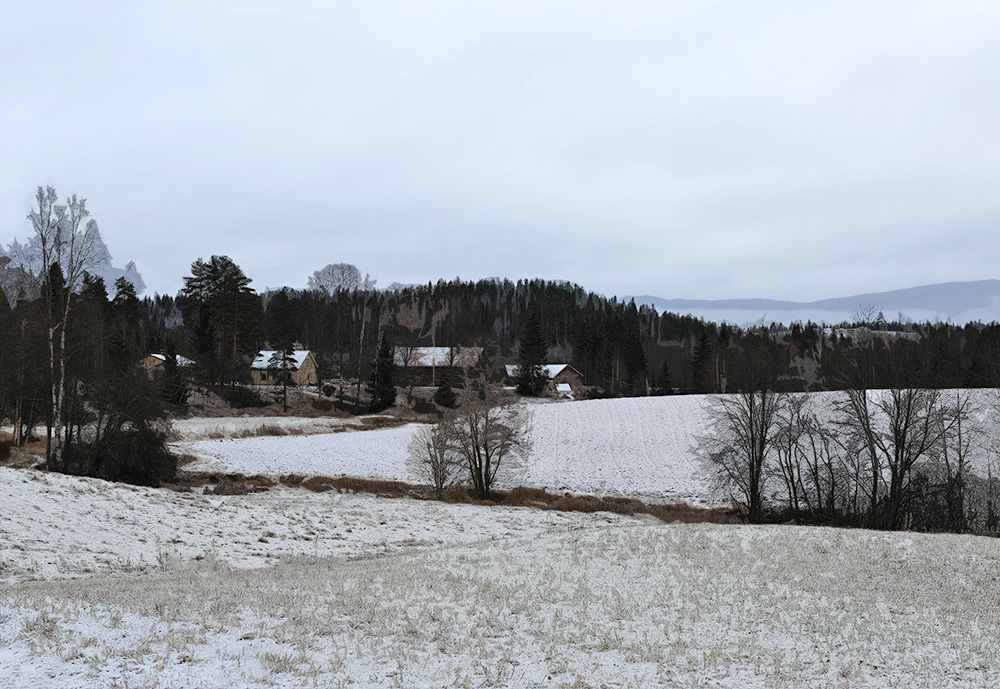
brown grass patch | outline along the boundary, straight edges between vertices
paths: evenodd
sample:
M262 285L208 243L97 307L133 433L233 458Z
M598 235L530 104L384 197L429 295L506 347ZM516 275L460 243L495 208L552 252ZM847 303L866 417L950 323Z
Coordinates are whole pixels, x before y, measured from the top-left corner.
M508 492L500 491L493 491L494 501L485 504L500 504L510 506L522 506L553 510L589 513L608 512L630 516L634 515L647 514L667 523L677 522L692 523L741 523L729 510L721 508L703 508L689 505L685 503L667 504L649 504L634 498L611 496L603 497L588 495L574 495L569 493L559 496L538 488L518 487ZM467 502L477 502L467 495L467 489L464 489Z
M374 416L370 417L364 417L359 419L359 420L363 426L374 428L380 427L389 424L398 423L400 419L388 416Z
M332 478L324 476L311 476L300 483L301 487L314 492L322 492L332 490L334 487Z
M413 494L413 489L409 484L397 481L368 478L342 476L334 479L333 484L338 490L354 492L370 493L386 497L401 497Z
M290 487L296 487L302 485L306 477L300 474L286 474L279 477L279 481L282 485Z
M213 488L206 490L206 494L221 495L243 495L253 493L265 492L271 487L277 485L275 481L267 477L259 475L250 477L245 477L238 475L228 475L220 479Z
M497 490L492 491L492 501L477 500L468 486L455 486L446 490L441 498L442 502L456 504L476 504L486 506L518 506L539 509L589 513L606 512L624 515L650 515L665 523L702 523L735 524L742 523L738 514L726 508L704 508L682 503L663 504L649 503L633 498L614 496L575 495L568 493L561 495L552 494L543 489L520 486L509 491ZM265 491L279 483L287 487L300 487L315 492L335 491L370 494L390 498L410 497L420 499L433 499L433 491L430 486L411 484L399 481L365 477L285 474L277 481L261 475L248 477L237 474L192 474L177 483L179 487L210 485L206 493L218 495L239 495Z
M199 458L197 456L190 454L187 453L183 454L177 455L177 468L185 466L198 462Z

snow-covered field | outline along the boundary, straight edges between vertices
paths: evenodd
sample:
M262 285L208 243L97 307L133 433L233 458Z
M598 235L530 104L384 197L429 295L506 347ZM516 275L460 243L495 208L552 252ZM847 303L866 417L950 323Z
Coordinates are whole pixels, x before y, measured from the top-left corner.
M534 448L524 470L499 479L500 487L531 486L553 491L605 495L624 495L662 502L688 502L692 504L728 504L728 500L713 490L712 481L693 452L697 436L705 434L704 396L682 396L674 397L602 400L532 405L532 437ZM419 482L406 465L407 447L416 425L381 430L304 436L279 436L181 443L178 451L198 456L202 460L184 467L190 471L230 472L276 476L290 473L365 476Z
M986 538L772 526L669 525L628 517L558 513L292 491L221 498L124 487L87 479L0 469L4 513L0 581L0 687L214 688L219 687L819 687L997 687L1000 675L1000 542Z
M28 687L133 689L279 687L680 687L779 688L1000 687L1000 539L783 526L666 525L649 518L468 505L280 488L249 495L219 496L126 486L91 479L0 467L0 689ZM707 423L703 396L534 405L532 457L514 483L583 493L636 495L660 501L712 502L711 484L692 452ZM188 468L249 474L347 474L411 480L404 458L412 427L338 433L340 421L289 419L286 426L316 434L198 441L217 432L240 434L276 419L193 420L179 431L179 449L203 457Z
M615 523L620 517L608 514L595 518L573 513L541 512L526 508L489 512L471 506L337 493L314 493L301 489L278 489L242 496L214 496L138 487L67 475L0 468L0 578L69 577L164 568L169 563L215 559L236 567L258 567L297 558L364 557L418 547L454 545L552 530L568 530L582 523Z
M709 431L711 396L693 395L533 404L531 437L534 448L523 470L498 476L499 488L521 485L561 492L601 495L621 495L656 502L682 502L704 506L729 505L729 497L713 480L715 468L706 466L696 453L700 441ZM180 443L177 451L197 456L201 460L186 466L186 470L278 476L288 473L363 476L422 483L406 464L407 447L416 425L383 430L315 435L263 437ZM996 390L969 390L980 427L996 435L999 430L992 412L996 405ZM831 419L839 393L815 393L808 396L821 418ZM997 462L996 454L977 450L970 458L971 469L986 477L986 462ZM308 428L307 420L289 420L290 427ZM996 447L1000 442L991 439L983 447ZM945 391L946 402L954 391ZM772 487L780 493L780 484Z

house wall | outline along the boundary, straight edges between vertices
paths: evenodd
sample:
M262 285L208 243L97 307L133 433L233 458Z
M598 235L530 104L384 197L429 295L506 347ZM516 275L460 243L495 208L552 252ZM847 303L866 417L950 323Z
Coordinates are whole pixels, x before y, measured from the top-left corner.
M302 365L299 369L291 371L291 383L298 386L311 385L318 383L318 368L315 359L311 353L306 356ZM251 378L251 383L257 385L278 385L276 371L267 369L257 369L255 368L250 370Z
M163 372L165 366L165 362L153 356L147 356L142 361L142 365L149 380L153 380L155 377Z
M293 379L297 385L310 385L318 383L318 368L315 359L311 353L306 356L302 365L297 371L293 372Z
M398 385L409 384L411 378L415 386L439 386L445 379L452 385L463 384L466 379L467 370L461 367L442 366L426 367L397 367L393 377Z
M582 374L570 368L566 368L553 378L553 383L567 383L575 390L583 387L584 383Z

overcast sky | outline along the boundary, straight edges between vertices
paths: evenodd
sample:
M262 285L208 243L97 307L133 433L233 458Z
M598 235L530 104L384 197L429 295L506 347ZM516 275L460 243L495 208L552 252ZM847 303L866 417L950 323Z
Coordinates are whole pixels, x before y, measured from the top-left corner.
M947 281L1000 278L1000 5L995 0L807 3L799 2L538 2L238 2L128 2L16 3L4 8L0 35L0 243L27 236L34 187L42 183L86 197L118 267L135 259L150 291L176 293L195 258L227 253L242 266L256 288L305 285L308 275L330 262L353 263L381 284L495 276L567 279L604 294L652 294L667 298L767 298L809 300Z

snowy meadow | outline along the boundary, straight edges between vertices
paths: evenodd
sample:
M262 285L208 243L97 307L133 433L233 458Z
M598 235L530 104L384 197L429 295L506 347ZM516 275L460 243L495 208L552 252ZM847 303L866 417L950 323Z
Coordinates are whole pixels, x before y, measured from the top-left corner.
M651 517L458 504L278 486L248 495L215 495L138 487L64 475L0 467L0 689L35 686L84 688L349 687L991 687L1000 685L1000 541L983 537L803 527L663 523ZM697 435L706 432L703 399L688 397L535 405L531 460L508 482L544 488L710 505L722 500L692 449ZM339 433L340 423L282 420L290 435L205 440L254 431L259 419L204 419L178 425L178 449L198 457L185 469L253 474L340 474L412 480L404 457L413 426Z

